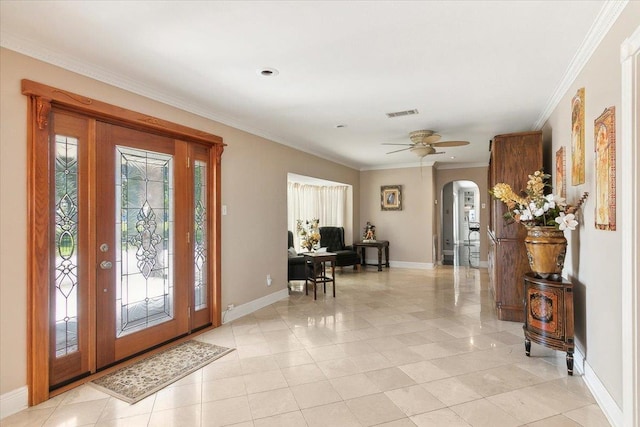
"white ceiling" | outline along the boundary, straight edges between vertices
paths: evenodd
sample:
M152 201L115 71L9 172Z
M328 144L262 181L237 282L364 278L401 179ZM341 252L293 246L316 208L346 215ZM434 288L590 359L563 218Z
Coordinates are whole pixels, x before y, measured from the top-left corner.
M487 164L489 140L496 134L530 130L540 126L557 99L557 93L567 88L580 55L610 7L607 1L594 1L208 1L152 2L140 1L0 1L0 41L3 46L273 140L362 170L415 165L418 159L408 151L386 155L395 148L381 143L407 143L410 130L435 129L446 140L469 140L470 146L439 149L447 154L437 156L438 166ZM390 119L385 113L417 108L420 114ZM278 69L279 76L263 77L257 72L266 67ZM437 160L435 156L424 158L424 164Z

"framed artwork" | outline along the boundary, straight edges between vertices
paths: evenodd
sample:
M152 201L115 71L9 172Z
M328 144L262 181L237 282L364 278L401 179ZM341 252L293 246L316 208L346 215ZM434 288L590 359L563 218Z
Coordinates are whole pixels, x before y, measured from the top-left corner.
M595 159L596 167L596 200L595 225L597 229L606 230L616 230L616 158L615 111L615 107L613 106L606 109L594 122Z
M585 88L580 88L572 100L571 113L572 121L572 134L571 138L572 144L572 169L571 171L572 185L576 186L585 183L585 120L584 116L585 106Z
M566 164L565 147L563 146L558 149L556 153L556 168L555 185L556 193L560 195L561 198L566 198Z
M401 185L388 185L386 186L381 186L381 210L402 210L402 200Z

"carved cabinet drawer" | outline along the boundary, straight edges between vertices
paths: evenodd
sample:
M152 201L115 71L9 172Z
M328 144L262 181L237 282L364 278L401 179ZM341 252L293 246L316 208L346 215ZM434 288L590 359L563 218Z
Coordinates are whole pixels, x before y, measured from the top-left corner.
M573 287L572 283L565 280L559 281L548 280L536 277L534 273L525 273L524 278L524 292L525 322L523 327L525 338L525 350L528 357L530 353L531 341L535 342L553 349L567 352L567 366L569 375L573 374L574 330Z

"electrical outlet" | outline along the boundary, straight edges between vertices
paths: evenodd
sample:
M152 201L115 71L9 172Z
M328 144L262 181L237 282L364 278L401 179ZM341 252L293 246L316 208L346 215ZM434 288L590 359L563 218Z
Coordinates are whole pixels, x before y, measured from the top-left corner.
M270 275L271 274L267 274L267 286L271 286L272 284L272 279Z
M233 304L228 304L227 309L227 311L230 311L234 309L235 307L235 305Z

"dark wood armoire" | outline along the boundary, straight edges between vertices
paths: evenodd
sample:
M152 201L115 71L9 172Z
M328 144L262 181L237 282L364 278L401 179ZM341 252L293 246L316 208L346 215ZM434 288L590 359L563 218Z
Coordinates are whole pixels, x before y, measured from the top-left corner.
M530 271L524 241L526 230L521 224L505 222L503 216L507 209L504 203L491 197L488 232L489 240L489 255L488 259L490 280L490 287L499 319L524 322L524 302L523 275ZM516 193L525 190L529 175L543 167L542 142L542 132L531 132L496 135L491 144L488 184L490 189L497 183L508 183Z

